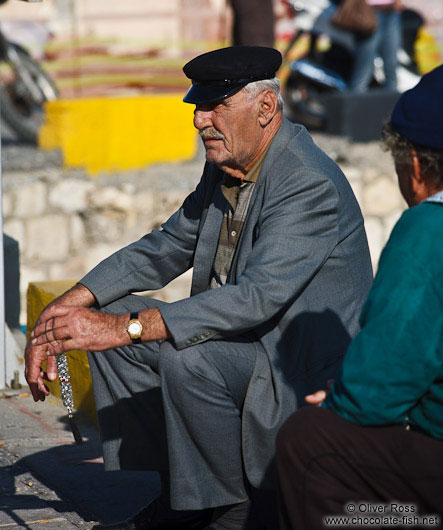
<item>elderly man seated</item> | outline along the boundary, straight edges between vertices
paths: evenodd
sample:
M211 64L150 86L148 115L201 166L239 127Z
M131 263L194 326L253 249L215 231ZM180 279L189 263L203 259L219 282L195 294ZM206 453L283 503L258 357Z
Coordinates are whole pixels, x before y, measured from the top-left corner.
M323 405L318 408L307 407L295 413L284 426L278 436L277 453L281 498L281 527L286 530L314 530L328 527L360 527L443 528L443 184L443 65L425 76L415 88L402 95L383 134L384 143L393 155L401 191L410 209L405 212L395 227L382 254L378 272L361 317L362 329L348 349L341 371L328 396L323 390L307 397L309 403Z
M350 339L358 330L358 315L373 278L361 213L349 185L338 166L316 147L304 128L284 119L278 81L274 77L282 58L275 49L245 46L216 50L193 59L183 69L193 84L183 101L195 104L194 123L204 144L207 162L196 190L187 197L182 206L163 226L105 260L41 314L26 352L27 378L35 400L47 396L40 364L48 357L47 378L55 378L54 354L76 348L88 350L106 469L160 470L164 491L154 503L126 522L108 526L113 529L203 528L224 529L251 528L249 498L274 489L273 466L276 432L297 405L297 397L320 387L335 373ZM169 304L130 293L158 289L193 266L191 297ZM264 528L262 518L256 528Z

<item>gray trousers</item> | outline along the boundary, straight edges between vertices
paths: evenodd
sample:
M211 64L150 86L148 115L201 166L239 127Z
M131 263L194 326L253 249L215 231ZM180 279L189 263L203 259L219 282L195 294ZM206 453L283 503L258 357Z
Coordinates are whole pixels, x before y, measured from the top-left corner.
M202 509L241 502L247 499L241 449L242 407L254 368L257 349L262 346L247 334L223 340L206 342L178 351L169 341L145 343L101 352L88 352L106 470L122 469L167 471L169 475L171 507L176 510ZM118 314L158 307L164 303L147 297L130 295L104 307L102 311Z

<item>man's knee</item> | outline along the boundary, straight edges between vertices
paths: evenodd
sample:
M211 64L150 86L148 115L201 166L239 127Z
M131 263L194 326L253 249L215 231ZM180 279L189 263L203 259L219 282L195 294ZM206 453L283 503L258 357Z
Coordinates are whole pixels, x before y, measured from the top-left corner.
M200 351L198 346L194 346L181 350L177 350L170 341L165 341L160 345L159 358L159 372L162 379L166 383L171 382L175 388L182 387L189 388L192 382L196 382L197 384L201 384L202 380L214 380L217 376L215 370Z
M182 350L177 350L170 341L165 341L160 345L159 356L159 370L162 380L167 382L172 381L175 386L186 379L189 379L190 376L188 364L189 358L193 356L193 352L188 351L195 348L189 348Z

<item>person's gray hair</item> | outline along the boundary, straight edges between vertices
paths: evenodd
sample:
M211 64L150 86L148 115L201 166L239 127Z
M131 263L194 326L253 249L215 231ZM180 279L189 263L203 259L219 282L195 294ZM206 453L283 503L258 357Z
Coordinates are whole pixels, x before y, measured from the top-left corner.
M280 89L280 81L277 77L272 79L268 79L252 82L246 85L243 90L247 93L249 97L255 97L262 92L268 90L272 90L276 94L277 98L277 110L281 110L283 107L283 100Z

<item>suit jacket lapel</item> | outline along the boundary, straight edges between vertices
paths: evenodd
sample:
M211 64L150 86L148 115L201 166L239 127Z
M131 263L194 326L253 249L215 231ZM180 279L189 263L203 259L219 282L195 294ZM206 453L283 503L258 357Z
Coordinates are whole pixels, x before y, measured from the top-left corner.
M248 230L248 221L256 223L257 211L254 205L258 197L262 197L262 193L261 188L265 186L267 175L270 171L282 150L286 147L287 143L293 138L294 134L293 130L294 126L288 119L284 118L282 124L276 134L267 153L262 167L252 194L244 225L238 243L229 274L228 281L232 282L232 279L237 277L237 269L242 246L242 242Z
M220 180L215 186L213 198L208 209L208 213L199 237L194 259L194 266L191 296L206 290L208 287L213 264L215 258L226 201L222 193ZM238 244L230 272L229 278L233 278L237 267L243 239L250 219L254 222L256 209L255 204L258 196L263 196L259 192L266 182L266 176L282 151L294 135L294 127L300 127L293 124L288 120L284 118L281 126L273 140L265 159L252 195L245 222Z
M208 287L213 264L218 244L219 237L226 201L221 190L221 180L216 185L214 191L213 199L209 206L208 211L197 245L194 260L194 266L191 296L206 290Z

